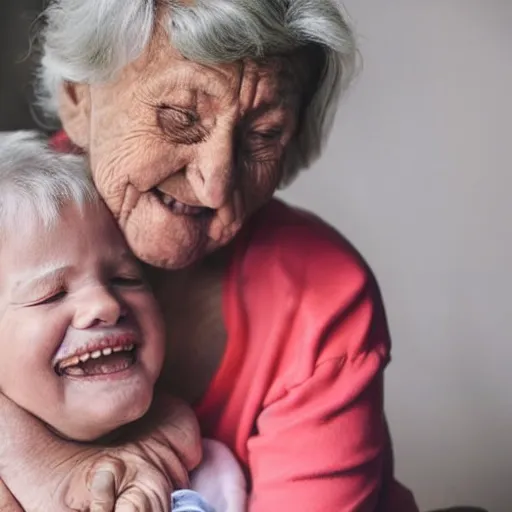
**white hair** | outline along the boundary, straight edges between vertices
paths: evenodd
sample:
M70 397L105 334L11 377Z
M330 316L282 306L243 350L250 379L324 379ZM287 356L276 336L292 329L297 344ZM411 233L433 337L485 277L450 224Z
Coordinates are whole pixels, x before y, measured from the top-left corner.
M151 39L157 22L166 24L171 44L184 56L193 61L214 63L235 61L247 58L258 59L267 56L289 52L312 44L322 50L323 66L312 94L301 116L301 122L294 142L289 149L285 164L285 180L289 181L300 169L308 166L318 157L330 131L341 91L347 87L355 71L357 52L353 34L335 0L196 0L189 2L172 0L51 0L43 16L45 24L42 34L42 59L39 74L39 104L50 119L57 117L59 85L64 81L93 84L112 80L117 72L140 55ZM310 62L310 67L314 69L316 63ZM159 16L164 11L167 17Z
M20 234L20 230L31 227L34 221L39 221L44 228L50 228L58 221L63 207L68 204L74 204L81 210L85 204L99 204L100 198L88 172L85 158L81 156L57 153L49 148L47 140L35 131L16 131L14 132L0 132L0 235L3 237L12 233Z

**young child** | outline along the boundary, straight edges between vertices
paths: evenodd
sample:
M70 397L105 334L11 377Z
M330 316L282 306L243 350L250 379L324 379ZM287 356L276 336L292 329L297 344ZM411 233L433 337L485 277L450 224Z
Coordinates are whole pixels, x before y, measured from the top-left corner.
M86 170L83 157L53 153L45 142L29 131L0 134L0 354L0 391L18 405L38 418L63 437L84 442L96 440L141 417L146 413L153 399L153 389L160 372L164 356L164 327L158 306L145 280L137 261L128 248L111 214L101 200ZM201 484L212 503L208 505L201 495L191 490L177 490L172 497L172 511L236 512L244 506L240 491L233 502L221 489L240 489L241 473L232 456L222 445L205 441L207 461L192 476L200 491Z

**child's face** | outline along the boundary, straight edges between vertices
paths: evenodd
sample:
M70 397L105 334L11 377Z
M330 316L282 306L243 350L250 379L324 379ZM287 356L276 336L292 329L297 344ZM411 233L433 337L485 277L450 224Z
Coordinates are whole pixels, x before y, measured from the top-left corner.
M151 292L142 279L141 271L110 214L104 206L86 206L83 216L70 204L61 212L61 220L49 231L37 225L22 236L12 233L0 247L0 392L66 436L78 440L92 440L142 416L149 406L153 395L153 387L160 371L164 355L164 331L159 309Z

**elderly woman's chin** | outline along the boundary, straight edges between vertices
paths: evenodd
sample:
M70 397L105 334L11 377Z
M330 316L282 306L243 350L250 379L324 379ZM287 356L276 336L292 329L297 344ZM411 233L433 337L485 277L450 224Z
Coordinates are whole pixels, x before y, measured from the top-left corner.
M142 261L147 264L155 267L167 269L179 269L188 267L208 254L228 244L240 230L242 221L238 219L225 227L217 215L206 216L180 215L174 214L149 201L147 204L138 204L125 221L120 223L127 241L134 254Z

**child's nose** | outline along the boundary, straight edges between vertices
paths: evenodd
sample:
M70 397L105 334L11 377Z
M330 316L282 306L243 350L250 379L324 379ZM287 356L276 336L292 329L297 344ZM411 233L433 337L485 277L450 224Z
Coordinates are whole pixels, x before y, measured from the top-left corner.
M119 299L105 287L97 286L90 290L77 300L77 305L75 315L73 321L73 326L77 329L85 329L101 325L110 326L116 325L122 317L126 316L126 311Z

